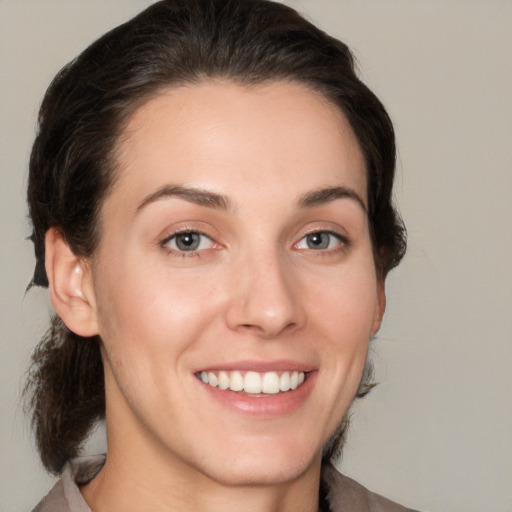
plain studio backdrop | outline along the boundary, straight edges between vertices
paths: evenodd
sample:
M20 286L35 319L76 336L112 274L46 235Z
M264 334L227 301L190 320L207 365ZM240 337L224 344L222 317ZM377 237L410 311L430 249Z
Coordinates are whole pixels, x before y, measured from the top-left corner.
M409 232L409 250L403 264L388 277L388 306L384 324L372 350L380 385L355 407L352 427L341 466L343 471L373 490L415 508L432 512L512 512L512 16L511 0L292 0L288 3L351 46L359 61L363 78L387 106L397 130L399 161L396 195ZM34 261L24 197L29 153L35 132L37 110L46 88L57 71L94 39L151 3L147 0L0 0L1 195L0 324L2 328L0 366L0 512L28 511L50 487L53 481L41 468L19 400L31 351L47 325L49 303L45 289L23 294L31 277ZM88 449L102 450L101 432Z

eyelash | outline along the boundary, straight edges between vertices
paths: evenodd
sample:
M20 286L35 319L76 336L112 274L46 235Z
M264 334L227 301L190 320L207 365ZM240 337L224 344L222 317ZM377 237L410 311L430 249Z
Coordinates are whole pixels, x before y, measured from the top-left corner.
M299 244L303 243L303 242L307 243L307 238L317 235L327 235L332 239L328 241L330 246L333 237L337 242L335 247L330 247L317 249L309 247L299 248L299 250L305 250L318 253L319 255L327 253L339 252L339 251L347 248L350 244L348 239L344 236L336 232L326 229L321 229L315 230L305 234L294 246L294 247L298 248Z
M174 233L160 241L160 246L166 250L172 256L185 258L190 257L202 257L201 253L209 249L214 249L219 246L207 235L197 230L189 229L185 229ZM322 255L326 253L335 253L346 249L350 244L349 240L344 236L330 230L320 229L309 232L303 235L299 241L293 247L298 250L303 250ZM198 248L189 250L183 250L178 247L170 247L169 244L177 239L181 235L195 235L208 240L214 246L202 249ZM318 248L304 247L298 247L303 242L307 243L307 238L316 235L327 235L331 238L328 243L330 246L333 237L337 242L335 247ZM202 244L201 239L198 244Z
M168 246L172 241L177 239L177 237L187 235L197 235L202 238L207 238L213 246L217 246L217 244L207 235L197 230L189 229L185 229L174 233L168 236L161 241L160 245L163 249L167 250L170 255L177 257L181 257L185 258L190 257L200 257L202 252L209 249L203 249L181 250L177 247L175 248ZM216 247L211 247L212 249ZM199 243L201 244L201 240Z

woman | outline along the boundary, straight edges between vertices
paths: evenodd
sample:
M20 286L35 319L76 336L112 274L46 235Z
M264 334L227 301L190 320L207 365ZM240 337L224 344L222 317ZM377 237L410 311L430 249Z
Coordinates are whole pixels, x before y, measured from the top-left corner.
M260 0L163 0L101 38L59 73L44 98L39 119L40 129L32 150L28 196L37 262L33 284L48 286L56 313L49 331L36 350L29 385L35 433L44 466L63 477L35 511L166 510L312 510L390 511L406 509L372 493L338 473L328 462L340 452L350 402L371 389L367 358L369 341L379 328L385 306L384 279L405 251L404 229L391 201L395 156L393 127L381 103L355 75L352 54L344 44L324 34L286 6ZM77 458L80 446L97 420L106 417L108 457Z

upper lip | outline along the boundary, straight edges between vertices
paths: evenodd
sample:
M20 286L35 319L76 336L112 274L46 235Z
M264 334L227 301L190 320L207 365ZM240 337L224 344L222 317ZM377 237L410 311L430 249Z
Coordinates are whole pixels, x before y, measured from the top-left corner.
M209 371L254 371L259 373L285 371L294 371L309 372L315 369L312 365L296 361L286 360L260 361L262 360L242 360L240 361L236 361L221 363L211 364L207 366L198 368L194 373L204 371L208 372Z

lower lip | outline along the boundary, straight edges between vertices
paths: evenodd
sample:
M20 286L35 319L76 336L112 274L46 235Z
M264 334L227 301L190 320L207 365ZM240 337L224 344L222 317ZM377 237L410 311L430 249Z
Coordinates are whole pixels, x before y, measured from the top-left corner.
M308 373L307 377L301 386L293 390L270 395L264 395L252 396L241 393L228 390L222 390L217 387L213 387L198 380L198 382L210 395L215 400L225 407L239 413L252 416L265 417L269 418L283 416L290 414L297 410L307 399L313 387L317 372L313 371Z

